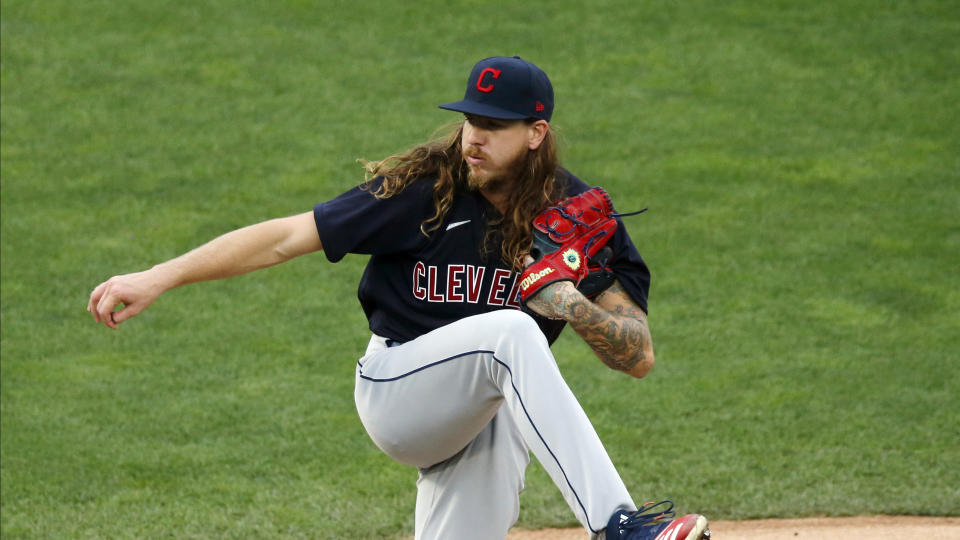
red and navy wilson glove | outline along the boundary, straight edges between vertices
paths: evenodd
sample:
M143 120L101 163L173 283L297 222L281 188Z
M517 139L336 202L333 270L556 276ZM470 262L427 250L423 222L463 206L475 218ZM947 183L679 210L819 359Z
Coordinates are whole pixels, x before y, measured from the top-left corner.
M596 187L567 199L547 209L533 220L533 245L529 254L535 261L521 273L519 291L521 301L525 304L545 287L559 281L571 281L577 286L590 273L588 268L596 255L612 237L617 227L610 196L602 188ZM602 264L595 264L599 269L606 268L605 260Z

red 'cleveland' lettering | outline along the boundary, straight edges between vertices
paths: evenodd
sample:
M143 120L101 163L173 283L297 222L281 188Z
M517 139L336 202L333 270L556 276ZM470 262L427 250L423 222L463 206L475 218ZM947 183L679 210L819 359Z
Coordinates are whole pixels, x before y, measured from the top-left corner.
M415 299L436 303L443 302L458 303L467 302L476 304L480 302L487 267L461 264L451 264L447 265L445 278L441 273L441 268L418 261L414 266L412 274L412 293ZM518 292L522 286L520 274L501 268L493 269L486 301L487 305L521 308Z
M463 265L448 265L447 276L447 286L446 297L448 302L463 302L464 298L463 292L458 292L462 286L463 282L461 278L457 276L464 274L465 266Z
M413 274L413 293L414 297L420 300L426 299L426 289L420 285L420 279L426 275L426 269L424 264L419 260L414 267Z
M432 265L427 268L428 270L429 282L427 291L428 295L428 301L433 302L443 302L444 300L442 293L436 292L437 284L437 267Z
M518 273L514 275L513 284L507 299L506 305L512 307L519 309L521 308L521 304L519 302L519 278L520 274Z
M506 285L503 284L504 279L508 279L512 275L510 271L498 268L494 270L494 275L492 280L487 303L490 305L503 305L505 301L502 295L506 289Z
M414 266L412 274L412 293L414 298L431 302L460 302L479 303L481 299L481 292L484 288L486 272L486 268L482 266L459 264L447 265L445 278L441 273L441 268L434 265L427 265L419 260ZM506 306L520 308L518 301L519 275L509 270L499 268L494 270L490 280L486 302L490 305Z
M502 71L494 68L488 67L482 70L477 80L476 86L477 90L482 92L487 93L491 92L494 88L493 82L485 86L480 86L486 74L490 73L494 79L498 79Z
M467 301L471 303L479 303L480 292L483 281L483 277L485 272L485 267L476 267L470 264L467 269L468 296L467 297Z

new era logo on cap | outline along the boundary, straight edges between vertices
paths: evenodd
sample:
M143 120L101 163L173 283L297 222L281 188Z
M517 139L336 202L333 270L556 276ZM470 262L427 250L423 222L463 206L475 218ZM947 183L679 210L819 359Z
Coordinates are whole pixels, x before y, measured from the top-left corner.
M539 67L519 57L493 57L482 60L475 65L470 75L463 100L456 102L440 105L440 108L499 119L523 119L534 118L549 121L552 115L554 103L553 89L548 77Z

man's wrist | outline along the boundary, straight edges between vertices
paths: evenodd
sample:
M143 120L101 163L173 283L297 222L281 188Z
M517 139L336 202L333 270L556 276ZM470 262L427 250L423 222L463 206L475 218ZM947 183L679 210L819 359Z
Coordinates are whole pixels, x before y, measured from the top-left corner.
M527 306L535 312L552 319L571 321L577 311L575 307L579 301L588 301L578 290L571 281L560 281L546 286L527 302Z
M185 284L182 281L181 274L178 270L173 261L166 261L166 262L158 264L146 271L145 274L149 275L149 282L157 291L159 295L167 291Z

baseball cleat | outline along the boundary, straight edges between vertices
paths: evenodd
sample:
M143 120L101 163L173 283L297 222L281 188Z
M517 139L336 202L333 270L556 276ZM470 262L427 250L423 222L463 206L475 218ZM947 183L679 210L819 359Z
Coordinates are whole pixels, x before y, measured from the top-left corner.
M607 525L605 540L710 540L710 533L706 517L698 514L690 514L674 519L675 513L673 509L674 505L669 499L656 503L647 503L635 512L619 511L612 516ZM662 510L657 509L664 506Z

